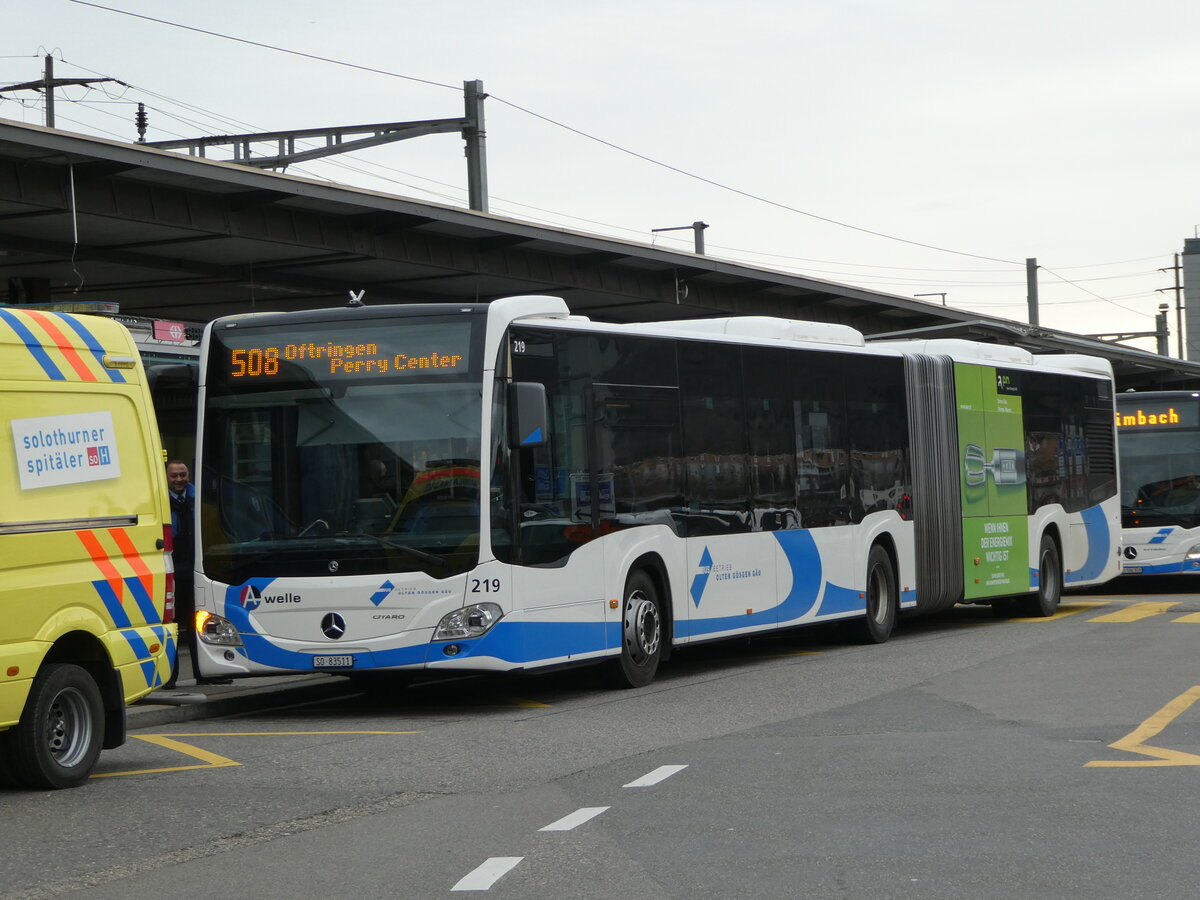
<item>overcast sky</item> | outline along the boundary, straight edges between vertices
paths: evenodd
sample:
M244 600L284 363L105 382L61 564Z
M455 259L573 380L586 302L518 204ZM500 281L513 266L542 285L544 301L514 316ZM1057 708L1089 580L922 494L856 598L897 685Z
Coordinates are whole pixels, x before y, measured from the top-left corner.
M708 255L903 295L945 293L949 306L1026 321L1025 258L1039 259L1042 325L1080 333L1152 331L1158 304L1170 302L1173 354L1175 313L1170 265L1199 225L1200 4L1183 0L1010 0L1004 3L876 0L650 0L482 2L208 0L202 4L143 0L8 0L0 44L0 86L41 78L44 54L54 53L56 77L112 77L128 84L61 88L56 98L58 128L133 141L136 102L150 109L149 140L461 116L463 81L484 82L491 211L497 215L689 250L691 230L654 235L651 230L705 221ZM292 168L291 173L465 207L466 166L459 136L439 134ZM44 108L40 94L0 94L0 117L42 125Z

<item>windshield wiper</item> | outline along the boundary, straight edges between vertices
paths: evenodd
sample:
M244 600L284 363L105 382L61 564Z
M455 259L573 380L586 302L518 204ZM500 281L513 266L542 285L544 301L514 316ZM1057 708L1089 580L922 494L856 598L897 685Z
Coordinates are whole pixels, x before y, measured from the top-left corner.
M398 550L426 563L442 567L447 566L447 560L441 556L406 545L375 534L363 533L352 535L339 535L339 537L366 538L386 547Z

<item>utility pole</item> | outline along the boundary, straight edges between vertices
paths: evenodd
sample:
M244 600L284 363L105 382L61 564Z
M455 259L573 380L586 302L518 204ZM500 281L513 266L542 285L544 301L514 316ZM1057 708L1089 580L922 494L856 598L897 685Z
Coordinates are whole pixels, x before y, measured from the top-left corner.
M1158 312L1155 317L1155 331L1091 334L1085 336L1099 340L1117 343L1127 340L1152 337L1156 339L1156 352L1163 356L1169 356L1169 304L1163 303L1158 306Z
M694 221L690 226L667 227L651 229L652 233L671 231L693 230L694 235L694 252L698 255L705 255L705 250L704 237L703 233L709 226L702 221Z
M87 85L106 82L124 83L112 78L55 78L53 72L53 55L47 55L44 59L44 74L42 80L0 87L0 93L24 90L33 90L43 92L45 97L45 125L49 128L55 128L54 91L56 87L75 85Z
M464 123L460 131L465 142L464 150L467 161L468 173L468 200L470 209L482 212L488 212L488 193L483 100L487 97L481 80L464 81Z
M1170 267L1158 268L1159 272L1174 271L1174 286L1170 288L1158 288L1156 292L1173 290L1175 294L1176 315L1177 323L1177 337L1178 355L1180 359L1184 359L1183 310L1183 304L1182 300L1183 290L1181 279L1182 267L1180 261L1180 256L1177 252L1174 256L1174 266Z
M469 209L488 212L485 140L483 117L483 100L487 97L481 80L464 81L465 116L454 118L228 135L145 142L145 146L163 149L181 149L192 155L205 157L207 148L225 146L232 147L234 156L231 162L258 168L284 169L291 164L426 135L459 132L466 144L465 153L467 158ZM252 145L271 142L277 146L274 155L252 156ZM308 139L323 139L325 145L306 150L297 150L296 142ZM357 135L367 135L350 140L346 139Z
M1029 325L1039 326L1039 308L1037 274L1037 258L1026 258L1028 315Z
M1169 342L1168 315L1169 305L1164 303L1159 305L1159 311L1156 317L1156 329L1157 349L1158 355L1169 356Z

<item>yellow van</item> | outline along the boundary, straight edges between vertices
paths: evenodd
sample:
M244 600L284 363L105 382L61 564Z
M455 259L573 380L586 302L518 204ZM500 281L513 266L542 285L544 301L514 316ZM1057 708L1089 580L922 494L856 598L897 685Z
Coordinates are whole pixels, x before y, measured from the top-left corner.
M118 322L100 318L0 307L0 780L27 787L60 788L78 784L88 777L102 748L118 747L125 739L126 706L151 692L170 677L176 647L170 550L170 515L161 448L146 376L130 334Z

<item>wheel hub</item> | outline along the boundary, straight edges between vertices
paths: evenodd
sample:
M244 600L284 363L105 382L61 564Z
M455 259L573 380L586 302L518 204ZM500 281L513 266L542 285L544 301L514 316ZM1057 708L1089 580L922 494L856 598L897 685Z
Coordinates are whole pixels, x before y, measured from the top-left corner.
M654 655L658 650L661 638L661 625L657 605L639 591L629 597L626 607L625 624L626 641L636 661L640 662Z
M49 706L46 723L46 734L47 748L62 766L69 767L77 764L86 753L91 736L85 699L78 692L68 689L58 694Z

